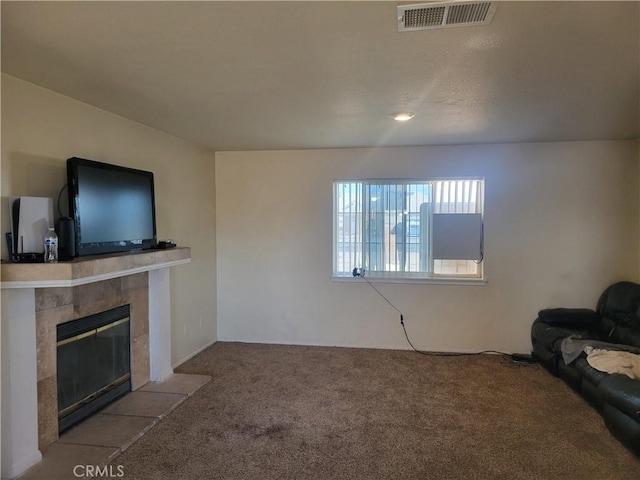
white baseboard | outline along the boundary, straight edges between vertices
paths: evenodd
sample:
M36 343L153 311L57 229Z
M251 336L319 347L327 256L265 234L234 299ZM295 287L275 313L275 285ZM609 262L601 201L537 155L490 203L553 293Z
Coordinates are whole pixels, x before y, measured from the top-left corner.
M206 344L197 350L172 365L173 370L174 369L192 358L217 342L217 340L214 340Z

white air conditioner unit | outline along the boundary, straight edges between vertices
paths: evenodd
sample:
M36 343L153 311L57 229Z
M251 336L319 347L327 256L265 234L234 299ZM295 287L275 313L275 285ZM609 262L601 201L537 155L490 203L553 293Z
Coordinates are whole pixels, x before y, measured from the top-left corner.
M433 231L432 255L434 259L441 260L468 260L481 261L482 257L483 227L481 214L433 214L432 233Z

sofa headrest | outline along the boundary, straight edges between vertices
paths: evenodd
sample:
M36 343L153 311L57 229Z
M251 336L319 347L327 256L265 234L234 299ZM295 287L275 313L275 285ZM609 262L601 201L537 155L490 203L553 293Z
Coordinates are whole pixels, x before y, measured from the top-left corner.
M640 328L640 284L624 281L615 283L605 290L598 301L597 310L601 317L612 320L614 324L631 328Z

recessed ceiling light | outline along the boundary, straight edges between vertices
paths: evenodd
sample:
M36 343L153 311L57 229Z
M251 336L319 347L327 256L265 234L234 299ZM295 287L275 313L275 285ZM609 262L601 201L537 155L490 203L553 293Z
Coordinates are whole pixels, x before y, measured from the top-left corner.
M405 122L410 120L414 117L414 113L410 112L397 112L399 113L394 113L392 116L395 120L401 122Z

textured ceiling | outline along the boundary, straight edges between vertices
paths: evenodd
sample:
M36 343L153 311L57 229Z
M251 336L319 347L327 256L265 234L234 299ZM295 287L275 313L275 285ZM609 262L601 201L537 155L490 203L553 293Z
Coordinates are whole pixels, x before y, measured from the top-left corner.
M396 2L6 2L2 3L2 71L136 121L219 150L247 150L624 139L640 137L640 2L500 2L490 25L397 33ZM417 114L406 124L394 123L390 113L407 110Z

